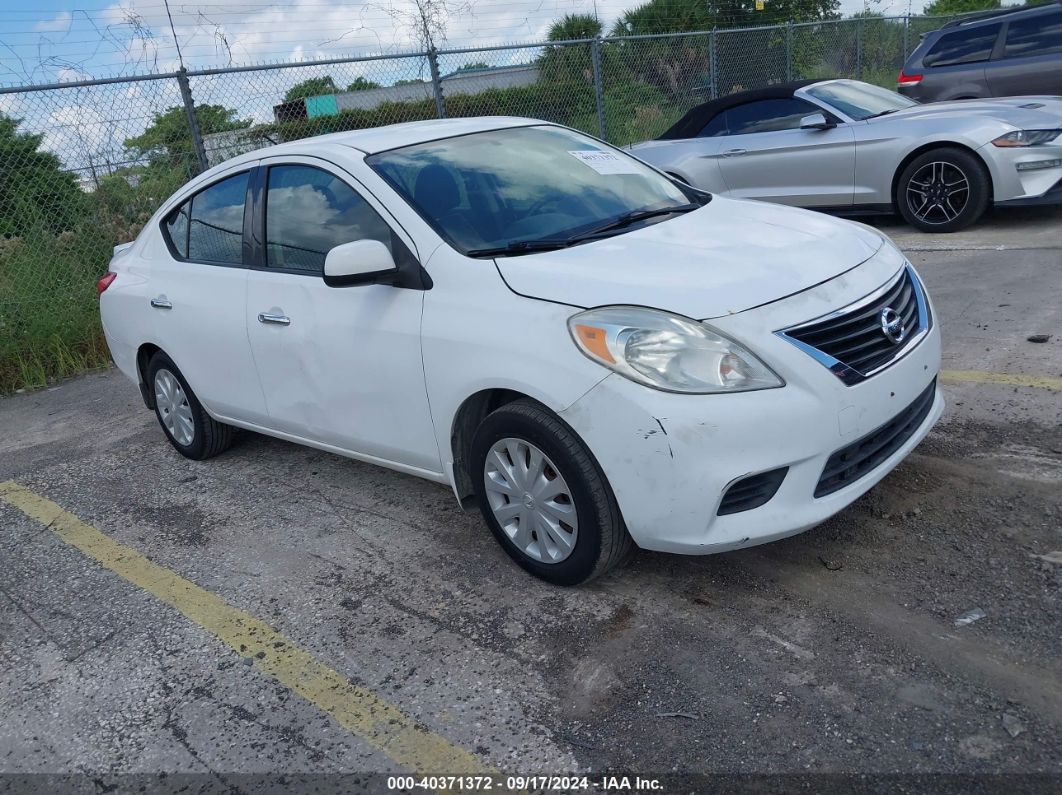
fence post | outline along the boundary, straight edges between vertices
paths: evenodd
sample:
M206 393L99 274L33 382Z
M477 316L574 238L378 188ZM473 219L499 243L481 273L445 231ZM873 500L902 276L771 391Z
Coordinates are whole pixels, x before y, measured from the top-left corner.
M786 80L791 82L794 78L793 73L792 42L793 28L793 21L788 19L786 27Z
M437 117L441 119L446 118L446 110L440 75L438 66L437 53L435 48L431 47L428 52L428 58L433 88Z
M199 168L197 174L207 170L209 166L204 143L198 123L194 102L191 92L186 69L182 67L177 74L177 79L186 112L195 155Z
M864 18L860 17L857 23L856 54L856 79L862 79L863 51Z
M903 55L901 64L901 68L906 61L910 52L909 45L910 15L906 15L904 22L902 43L903 49Z
M607 133L603 89L603 82L601 64L601 44L600 37L595 37L591 43L591 54L595 99L599 132L599 138L606 140Z
M717 63L718 59L717 49L717 29L713 27L711 31L709 45L709 89L710 99L716 99L718 94Z

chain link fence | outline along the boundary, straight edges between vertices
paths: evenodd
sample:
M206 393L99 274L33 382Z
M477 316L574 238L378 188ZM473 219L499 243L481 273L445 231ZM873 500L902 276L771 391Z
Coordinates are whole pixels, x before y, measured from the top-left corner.
M518 115L558 122L622 145L658 136L694 105L714 97L797 78L855 77L889 87L920 34L943 25L946 18L867 18L767 27L542 43L173 73L0 89L0 393L45 382L107 361L95 300L95 281L105 271L113 245L133 239L160 203L189 178L235 155L275 143L328 133L438 117Z

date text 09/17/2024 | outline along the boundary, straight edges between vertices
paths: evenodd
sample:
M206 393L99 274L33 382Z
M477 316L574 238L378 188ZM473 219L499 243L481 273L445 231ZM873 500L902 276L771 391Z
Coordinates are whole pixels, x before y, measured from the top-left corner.
M637 776L605 775L594 778L587 776L507 776L503 779L488 775L467 776L388 776L387 788L392 791L411 792L419 790L442 791L481 791L494 790L514 792L530 791L534 792L555 791L567 792L582 790L615 791L661 791L664 785L657 779Z

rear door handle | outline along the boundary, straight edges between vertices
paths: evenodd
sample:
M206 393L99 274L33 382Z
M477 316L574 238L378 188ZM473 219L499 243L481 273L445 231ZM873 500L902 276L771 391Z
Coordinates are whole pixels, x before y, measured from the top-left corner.
M290 325L291 321L287 316L278 314L262 313L258 313L258 320L260 323L273 324L285 326Z
M748 150L739 148L725 151L723 154L727 157L737 156L745 154Z
M166 299L160 298L153 298L150 302L152 307L162 309L172 309L172 303Z

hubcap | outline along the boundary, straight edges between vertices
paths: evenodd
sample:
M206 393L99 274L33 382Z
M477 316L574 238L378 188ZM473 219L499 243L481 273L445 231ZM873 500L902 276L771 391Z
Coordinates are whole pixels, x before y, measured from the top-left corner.
M161 369L155 375L154 384L155 400L163 425L171 437L182 446L188 446L193 442L195 430L192 412L185 393L176 377L168 369Z
M484 478L487 499L494 516L509 539L523 552L536 561L553 564L561 562L571 554L575 547L578 534L578 519L571 492L565 480L551 460L536 446L522 439L504 438L495 443L488 452L484 468Z
M906 188L908 206L916 217L925 224L938 225L948 223L960 215L969 201L970 191L969 181L963 171L951 163L940 161L934 161L923 166L913 175Z

